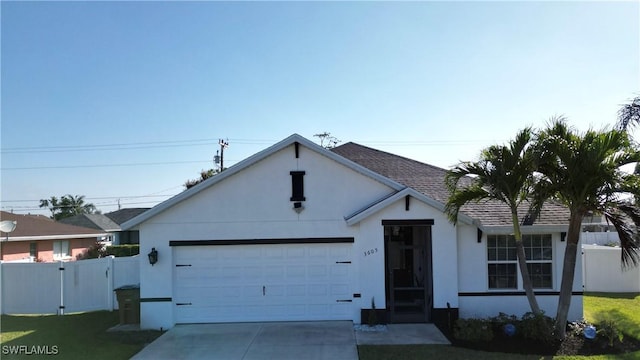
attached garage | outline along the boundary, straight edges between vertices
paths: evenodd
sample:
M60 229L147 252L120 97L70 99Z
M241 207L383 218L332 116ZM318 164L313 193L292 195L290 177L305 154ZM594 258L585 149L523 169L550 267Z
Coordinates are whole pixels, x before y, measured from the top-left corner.
M334 239L306 239L203 241L172 241L173 260L173 300L175 323L245 322L264 321L343 320L352 319L352 238Z

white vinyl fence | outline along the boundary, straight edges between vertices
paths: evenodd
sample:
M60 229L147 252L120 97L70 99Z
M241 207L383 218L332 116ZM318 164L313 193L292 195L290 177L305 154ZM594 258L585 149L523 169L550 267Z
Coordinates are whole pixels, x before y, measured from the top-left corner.
M582 245L583 259L583 269L584 291L593 292L640 292L640 268L638 267L622 270L621 265L621 248L617 247L590 245Z
M117 309L117 301L113 290L121 286L139 284L139 256L115 258L111 256L104 258L66 262L44 263L0 263L0 309L2 314L62 314L72 312L104 310L112 310Z

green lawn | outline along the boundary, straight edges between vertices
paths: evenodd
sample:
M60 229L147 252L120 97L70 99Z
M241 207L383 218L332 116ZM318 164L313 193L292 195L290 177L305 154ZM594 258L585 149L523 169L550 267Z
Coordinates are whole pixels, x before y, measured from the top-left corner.
M61 316L52 315L38 316L18 316L2 315L0 326L1 333L0 338L0 358L5 359L36 359L40 358L81 359L107 359L111 360L128 359L141 350L144 345L150 343L162 333L158 331L105 332L109 328L119 323L118 312L99 311L95 312L72 314ZM39 351L32 346L40 346L43 352L49 351L49 355L29 355L22 351L22 355L8 355L10 349L21 345L26 345L32 354Z
M478 351L442 345L368 346L358 346L360 360L401 360L424 359L428 358L453 360L460 359L471 359L475 360L492 359L551 359L551 357L531 355L504 354ZM592 293L584 295L584 313L587 320L596 324L603 320L613 320L626 335L640 340L640 294L617 294ZM557 356L552 359L563 360L581 360L588 359L601 360L620 359L624 360L631 359L640 359L640 350L632 353L621 355L593 356Z

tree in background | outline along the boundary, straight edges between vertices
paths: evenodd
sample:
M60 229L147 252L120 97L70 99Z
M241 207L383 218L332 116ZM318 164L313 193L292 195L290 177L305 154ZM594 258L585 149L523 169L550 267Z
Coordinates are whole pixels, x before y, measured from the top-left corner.
M201 178L187 180L184 184L185 188L189 189L194 186L201 183L217 174L219 172L213 169L208 169L210 170L201 170L200 177Z
M320 139L320 145L324 148L329 149L334 148L338 144L342 142L342 141L331 135L331 133L327 132L316 134L312 136L317 137Z
M640 97L636 97L629 104L625 104L618 112L618 121L616 127L622 130L627 130L632 127L640 125Z
M53 195L50 199L41 199L39 207L42 208L48 208L51 212L51 219L58 220L69 217L82 214L92 214L97 212L95 205L91 203L85 203L85 195L74 195L66 194L59 199Z

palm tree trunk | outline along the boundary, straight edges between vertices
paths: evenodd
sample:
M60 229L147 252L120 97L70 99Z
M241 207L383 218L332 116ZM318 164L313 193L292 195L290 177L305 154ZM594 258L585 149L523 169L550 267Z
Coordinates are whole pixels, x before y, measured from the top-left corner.
M523 286L528 301L532 311L535 315L542 314L536 298L526 262L526 257L523 244L521 231L519 222L517 212L512 212L512 217L514 228L514 236L516 244L517 257L520 270L522 276Z
M557 338L563 340L566 335L566 327L569 309L572 297L575 270L579 239L582 221L582 215L575 213L572 209L567 237L567 242L564 256L562 278L557 311L555 327L555 333Z

